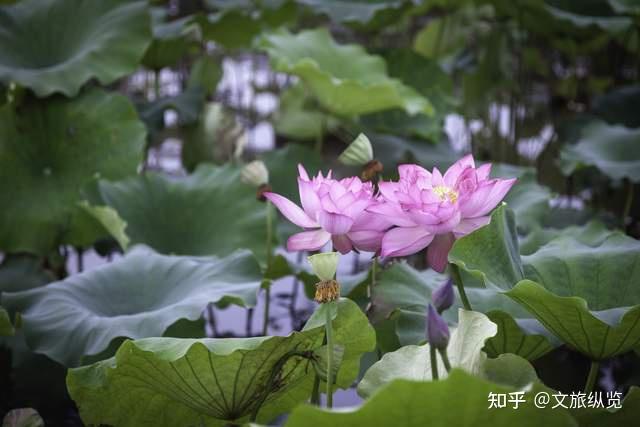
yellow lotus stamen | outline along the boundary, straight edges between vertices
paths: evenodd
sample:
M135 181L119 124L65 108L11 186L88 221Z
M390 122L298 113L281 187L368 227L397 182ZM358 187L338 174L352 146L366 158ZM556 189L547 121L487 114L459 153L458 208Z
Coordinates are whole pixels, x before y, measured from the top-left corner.
M334 280L324 280L316 283L315 301L319 303L325 303L337 300L340 296L340 286L338 282Z
M446 186L437 186L432 189L435 194L443 201L449 200L452 204L456 202L458 198L458 193L454 190Z

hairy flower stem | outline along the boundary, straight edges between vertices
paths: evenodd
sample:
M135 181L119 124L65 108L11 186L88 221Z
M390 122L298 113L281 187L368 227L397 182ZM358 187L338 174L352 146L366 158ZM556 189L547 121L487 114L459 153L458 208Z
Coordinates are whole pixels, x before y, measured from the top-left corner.
M266 215L266 249L267 271L270 269L272 257L272 210L270 201L266 201L265 205ZM270 304L270 291L271 283L270 281L265 290L265 305L264 314L262 335L266 336L268 332Z
M331 309L332 305L328 305L326 312L326 324L325 324L327 343L327 385L326 389L327 399L326 405L328 408L332 408L333 404L333 338ZM335 304L333 301L327 304Z
M374 288L376 284L377 276L377 264L378 258L374 257L372 260L371 273L371 279L367 288L367 292L368 304L365 311L367 314L370 313L373 307L373 300Z
M429 345L430 351L430 359L432 374L432 379L434 380L438 380L439 378L437 361L436 354L436 350L434 346Z
M454 264L450 264L450 268L451 274L453 279L456 284L462 303L465 309L471 311L472 308L465 291L461 276L458 266Z
M446 349L447 348L445 348L437 350L439 351L439 352L447 373L450 372L451 368L451 366Z
M588 394L593 390L598 376L599 370L599 361L592 361L584 389L584 392Z

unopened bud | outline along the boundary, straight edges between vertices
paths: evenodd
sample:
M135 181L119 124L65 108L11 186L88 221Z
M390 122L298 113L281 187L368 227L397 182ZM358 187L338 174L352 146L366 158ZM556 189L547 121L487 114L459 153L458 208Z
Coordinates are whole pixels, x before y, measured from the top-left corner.
M307 258L312 267L313 273L323 281L333 280L336 274L339 256L338 252L327 252L323 253L319 253L311 256Z
M449 328L445 320L439 315L434 307L430 304L428 307L427 322L427 340L431 346L439 350L446 350L450 336Z
M451 279L449 279L434 291L432 293L431 297L432 303L435 307L438 313L440 314L446 310L451 307L454 301L454 297L453 283Z
M373 149L370 140L365 135L361 133L356 138L343 152L338 158L339 162L345 165L352 166L362 166L373 160Z
M251 185L257 188L269 182L269 174L267 169L264 163L260 160L256 160L249 163L244 166L241 171L241 181L246 184Z

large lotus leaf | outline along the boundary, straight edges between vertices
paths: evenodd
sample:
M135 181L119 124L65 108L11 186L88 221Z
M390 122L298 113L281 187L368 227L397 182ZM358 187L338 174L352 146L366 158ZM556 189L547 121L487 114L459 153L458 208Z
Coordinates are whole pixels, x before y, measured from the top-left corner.
M530 312L550 331L571 347L596 360L607 358L626 352L635 347L640 340L640 292L634 285L640 278L640 269L636 268L640 254L640 242L621 233L586 227L583 234L572 232L560 234L531 254L520 256L518 252L518 242L513 238L514 228L512 218L503 206L495 211L490 225L458 240L449 254L449 260L483 281L486 285L500 289Z
M242 423L247 420L266 391L270 391L258 414L258 422L267 422L309 397L315 376L310 360L299 356L284 358L294 352L307 355L322 348L324 324L315 313L312 319L314 326L285 337L278 336L235 339L203 339L199 340L156 338L125 342L114 358L89 366L70 370L67 379L69 392L78 405L84 422L90 424L109 424L121 426L164 426L187 425L218 426ZM358 363L362 353L371 350L375 344L373 332L365 316L355 304L348 300L341 300L333 324L336 342L344 346L349 355L345 354L337 382L340 387L347 388L356 377ZM284 364L271 383L269 379L279 361Z
M147 5L144 1L110 0L88 2L77 0L26 0L13 5L0 7L0 20L2 27L0 34L0 81L5 83L14 82L30 88L39 96L43 97L59 91L68 96L75 96L82 85L94 77L103 84L108 84L135 70L150 41L151 33Z
M402 108L410 114L433 114L433 107L429 101L414 90L398 80L388 76L385 62L381 57L369 54L359 45L338 45L326 29L303 31L294 35L284 30L264 35L257 40L256 46L269 54L274 68L278 71L298 76L310 89L323 107L334 114L347 116L368 113L395 108Z
M65 239L68 243L77 247L88 247L101 238L107 236L111 236L124 251L128 247L129 239L125 232L126 224L113 208L106 206L95 206L91 205L85 200L77 204L78 208L73 215L70 223L70 227L73 231L72 235L67 239Z
M390 310L397 310L394 316L395 330L401 345L424 343L426 327L425 318L428 304L431 303L431 292L445 282L447 277L430 270L420 272L405 264L398 264L384 271L380 276L374 291L375 304ZM507 297L492 289L473 287L465 290L475 310L486 313L490 320L498 325L498 333L487 341L485 350L492 358L504 353L513 353L533 361L551 350L558 344L554 336L547 331L527 312ZM456 322L456 309L462 305L457 297L454 306L445 313L445 318L451 322Z
M408 345L390 353L385 354L381 359L368 369L358 386L358 393L365 398L370 396L382 386L396 379L405 379L419 381L427 381L433 379L432 365L430 359L430 344L425 344L421 346ZM447 349L448 356L452 367L458 367L476 375L481 373L487 355L482 352L486 340L496 335L498 327L483 314L471 311L459 310L459 323L452 333ZM440 378L446 377L447 372L441 358L438 357L437 367Z
M115 209L127 224L126 232L132 244L143 243L162 253L184 255L211 255L224 256L239 248L251 248L258 257L265 257L266 219L264 205L256 200L255 189L240 182L240 172L238 168L228 165L220 167L201 165L192 175L177 179L154 173L149 173L117 182L101 181L98 186L98 198L105 204Z
M15 112L8 104L0 110L0 204L4 207L0 212L0 249L11 252L32 252L46 255L59 244L74 241L74 230L69 226L73 218L82 208L76 204L81 199L80 190L96 176L108 179L119 179L135 173L142 157L145 140L144 125L138 121L134 108L124 96L92 90L74 99L55 97L43 102L28 103Z
M112 340L121 337L138 338L162 336L166 329L180 319L197 320L208 303L254 305L261 281L260 268L251 254L246 251L237 252L224 258L207 259L160 255L146 248L135 248L123 258L108 264L42 287L20 292L2 294L2 304L10 310L22 312L23 327L27 343L33 351L44 354L67 366L77 365L83 356L96 354L106 349Z
M618 179L627 178L634 182L640 182L640 129L633 129L618 125L609 125L603 122L597 121L588 125L582 129L582 137L577 144L565 146L561 152L560 159L563 173L567 175L582 167L593 166L612 179Z
M600 29L614 33L618 33L630 28L633 24L632 19L628 17L615 15L612 10L607 1L593 0L585 0L578 2L574 2L570 0L546 0L547 5L546 8L554 18L572 25L578 28L598 27Z
M640 405L640 388L632 385L622 402L622 408L615 410L600 408L583 408L574 410L571 412L581 427L592 427L613 426L632 425L638 420Z
M550 426L577 426L574 420L566 410L552 409L537 409L534 405L532 395L525 396L526 402L515 409L510 405L501 409L488 409L488 396L490 392L507 394L518 389L498 385L455 368L447 378L439 381L424 382L403 380L394 381L380 390L357 409L344 411L329 411L309 405L301 405L294 410L286 423L286 427L301 427L305 426L324 427L340 426L345 427L376 426L380 425L389 426L417 427L430 426L438 427L461 426L526 426L537 427L541 425ZM534 387L532 394L539 389Z

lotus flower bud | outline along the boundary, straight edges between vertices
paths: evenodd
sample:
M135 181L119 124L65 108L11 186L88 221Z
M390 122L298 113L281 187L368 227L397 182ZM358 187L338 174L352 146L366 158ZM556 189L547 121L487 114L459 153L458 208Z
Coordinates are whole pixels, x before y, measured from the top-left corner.
M439 350L446 350L450 336L449 328L445 320L439 315L431 303L428 307L427 322L427 340L431 346Z
M241 181L246 184L251 185L255 187L259 187L269 182L269 174L267 169L264 163L260 160L256 160L249 163L244 166L241 171Z
M339 157L338 161L345 165L352 166L363 166L373 160L373 149L370 141L365 135L361 133L356 138L343 152Z
M320 253L310 256L307 258L312 267L314 274L324 281L333 280L337 270L337 266L339 258L339 254L336 252L326 252L324 253Z
M436 309L439 314L451 307L454 301L454 296L453 283L451 279L449 279L434 291L433 291L431 296L432 302Z

